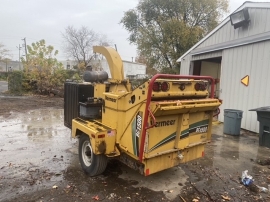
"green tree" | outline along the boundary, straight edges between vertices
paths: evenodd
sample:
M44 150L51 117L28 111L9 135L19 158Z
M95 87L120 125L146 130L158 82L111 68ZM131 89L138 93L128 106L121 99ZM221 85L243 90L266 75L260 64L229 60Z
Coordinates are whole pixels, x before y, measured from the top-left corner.
M147 59L147 63L154 67L160 71L164 68L174 68L179 67L176 60L206 34L216 26L221 18L228 10L228 0L147 0L140 0L136 8L125 12L121 22L124 27L130 34L129 39L130 43L137 45L139 55L143 55Z
M48 45L47 47L45 40L41 40L31 44L31 46L27 45L28 53L25 58L21 58L23 64L23 68L25 81L23 85L26 90L33 90L34 88L40 93L46 94L50 92L54 88L63 85L67 75L66 74L61 63L57 61L56 56L59 52L53 48L55 47Z

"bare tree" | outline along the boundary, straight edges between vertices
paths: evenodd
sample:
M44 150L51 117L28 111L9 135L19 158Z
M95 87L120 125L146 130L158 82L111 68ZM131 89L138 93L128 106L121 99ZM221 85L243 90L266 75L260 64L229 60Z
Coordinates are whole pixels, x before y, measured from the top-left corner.
M7 58L11 57L10 56L9 50L7 49L6 49L4 45L0 43L0 61L7 61Z
M73 59L77 61L78 65L80 65L84 67L92 60L94 56L93 54L92 47L95 45L102 45L109 46L111 42L108 40L106 35L101 35L92 30L87 28L88 27L83 26L79 29L75 29L73 26L69 26L65 29L65 33L61 34L64 40L65 46L64 48L66 53L68 57L72 57Z

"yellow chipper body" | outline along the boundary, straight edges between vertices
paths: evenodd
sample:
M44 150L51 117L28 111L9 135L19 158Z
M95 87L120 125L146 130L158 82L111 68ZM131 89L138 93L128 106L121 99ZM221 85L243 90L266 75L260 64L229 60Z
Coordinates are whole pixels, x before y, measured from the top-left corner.
M218 99L213 99L214 83L213 78L205 76L190 76L158 74L147 80L143 83L133 90L129 80L124 79L123 68L123 63L118 53L113 48L107 47L97 46L93 48L94 52L103 54L106 58L110 68L112 79L98 80L100 73L95 73L91 82L85 82L80 84L71 82L66 82L65 87L65 125L72 129L72 138L79 137L79 158L83 170L91 176L101 174L106 168L107 160L111 158L115 158L146 176L204 156L205 144L211 140L211 133L213 113L217 110L221 103ZM211 94L207 91L211 88Z

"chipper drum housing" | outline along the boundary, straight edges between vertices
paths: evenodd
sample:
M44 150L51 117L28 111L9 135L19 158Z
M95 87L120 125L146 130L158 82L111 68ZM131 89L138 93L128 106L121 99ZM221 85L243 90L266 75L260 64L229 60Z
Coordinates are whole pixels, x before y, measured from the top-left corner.
M214 81L212 77L204 76L191 76L158 74L143 83L133 90L129 81L123 78L123 64L119 55L113 48L97 46L93 48L95 52L103 54L107 59L111 72L112 78L93 82L86 82L81 84L69 82L65 83L65 125L72 129L72 138L79 137L79 157L81 165L84 171L91 176L101 174L106 168L107 160L111 158L115 158L126 164L146 176L204 156L204 152L205 144L211 140L211 133L213 113L221 104L219 100L213 98L214 92Z

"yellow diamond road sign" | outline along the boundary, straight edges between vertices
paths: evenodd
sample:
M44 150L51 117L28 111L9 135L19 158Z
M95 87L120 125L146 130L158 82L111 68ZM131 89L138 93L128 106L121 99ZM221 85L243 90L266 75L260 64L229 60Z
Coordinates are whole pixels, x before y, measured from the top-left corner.
M247 75L241 79L241 83L245 85L246 86L250 85L249 84L249 76Z

